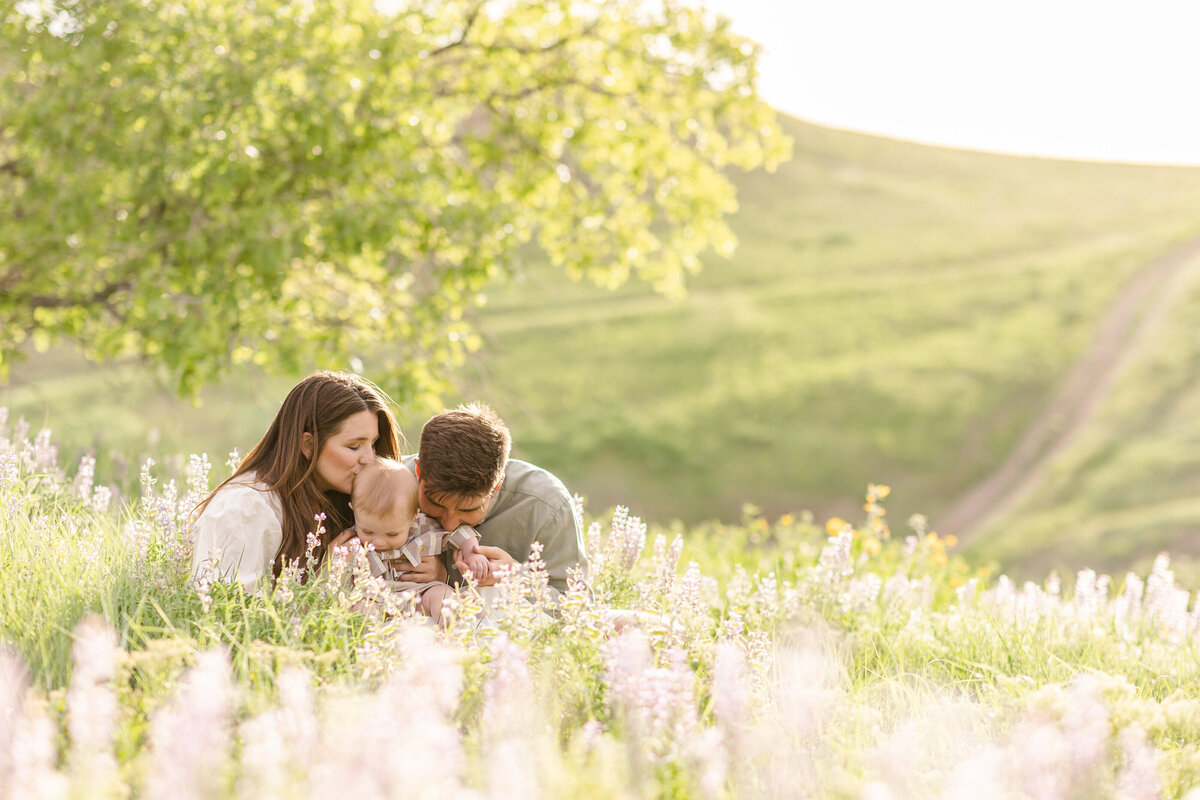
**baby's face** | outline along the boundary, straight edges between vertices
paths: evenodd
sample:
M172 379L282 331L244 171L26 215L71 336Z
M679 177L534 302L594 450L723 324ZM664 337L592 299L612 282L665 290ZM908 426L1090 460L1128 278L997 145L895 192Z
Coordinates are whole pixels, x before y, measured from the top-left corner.
M355 521L358 538L364 545L371 544L377 552L400 548L407 539L414 516L402 511L381 515L355 511Z

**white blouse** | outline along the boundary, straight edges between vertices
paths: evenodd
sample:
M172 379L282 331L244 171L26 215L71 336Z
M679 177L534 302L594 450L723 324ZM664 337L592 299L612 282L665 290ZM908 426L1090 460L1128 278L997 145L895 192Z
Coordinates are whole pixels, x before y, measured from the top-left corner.
M271 575L273 562L282 544L282 510L279 496L251 476L245 476L221 488L213 497L197 521L192 572L197 576L210 571L216 577L228 580L236 577L248 593L258 592L261 578Z

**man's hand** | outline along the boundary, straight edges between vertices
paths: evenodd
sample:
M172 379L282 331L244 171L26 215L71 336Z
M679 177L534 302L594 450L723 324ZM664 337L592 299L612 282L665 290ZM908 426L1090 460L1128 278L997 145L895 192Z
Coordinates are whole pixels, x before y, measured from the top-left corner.
M390 561L389 565L398 572L402 573L402 580L420 583L439 582L445 582L447 578L447 570L440 556L424 556L418 566L413 566L407 559L403 557Z

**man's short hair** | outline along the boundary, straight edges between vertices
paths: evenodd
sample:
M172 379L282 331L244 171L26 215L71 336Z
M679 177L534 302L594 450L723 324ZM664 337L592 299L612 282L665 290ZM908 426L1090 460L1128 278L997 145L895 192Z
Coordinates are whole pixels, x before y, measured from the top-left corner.
M479 497L491 494L502 480L511 448L511 436L505 423L486 404L470 403L443 412L431 418L422 429L418 455L421 479L427 497Z
M416 479L408 468L393 459L380 457L360 470L353 483L351 501L354 511L380 517L384 517L402 512L413 517L417 514L418 498Z

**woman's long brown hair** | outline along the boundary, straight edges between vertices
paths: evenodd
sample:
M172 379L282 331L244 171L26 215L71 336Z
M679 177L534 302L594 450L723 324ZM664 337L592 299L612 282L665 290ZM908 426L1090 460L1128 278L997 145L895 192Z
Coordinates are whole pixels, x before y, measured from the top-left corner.
M308 534L316 529L316 515L325 514L325 533L314 552L318 560L323 559L328 542L352 522L348 496L339 492L325 492L318 488L316 477L316 461L327 440L339 432L346 419L364 410L374 412L378 418L379 434L374 450L378 455L396 459L399 454L399 430L383 392L367 380L350 373L322 371L309 376L294 387L284 401L265 435L243 460L234 473L197 506L193 516L197 518L220 489L237 478L248 475L279 496L283 514L281 547L272 564L272 572L277 578L285 562L303 558L306 552ZM305 455L302 446L304 433L313 435L311 457Z

